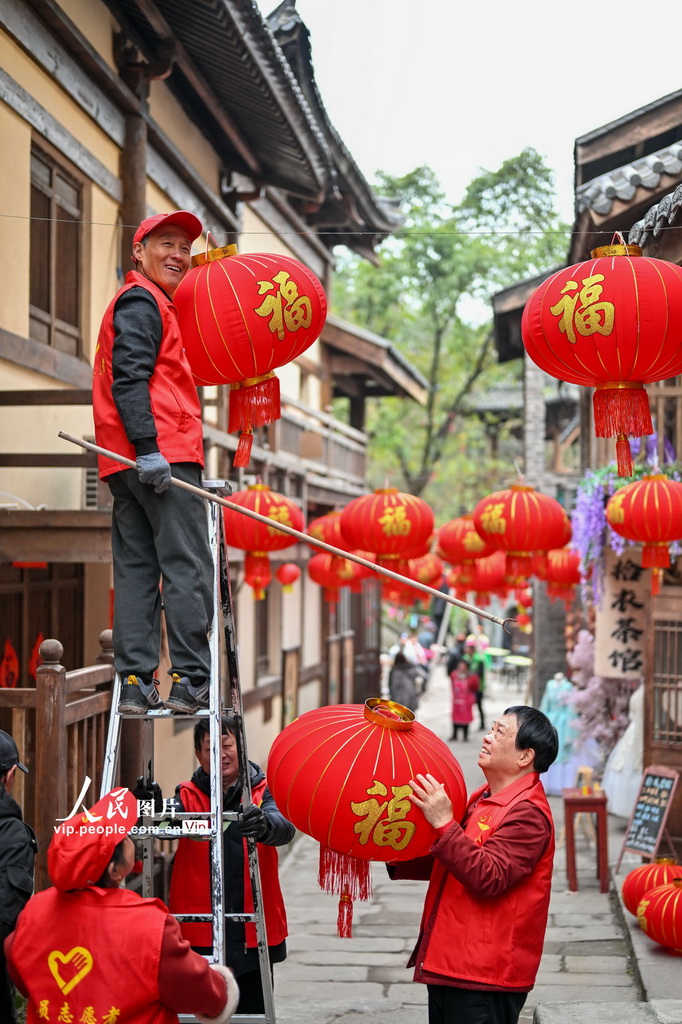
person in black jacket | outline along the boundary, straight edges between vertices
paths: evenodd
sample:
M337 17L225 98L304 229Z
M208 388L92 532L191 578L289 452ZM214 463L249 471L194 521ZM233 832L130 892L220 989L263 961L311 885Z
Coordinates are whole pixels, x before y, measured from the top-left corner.
M251 909L251 896L245 852L244 836L256 839L259 845L259 866L271 965L286 959L286 915L278 878L277 851L267 849L287 845L295 836L295 828L280 812L267 786L261 767L250 760L250 782L253 802L243 809L234 720L224 714L221 726L221 752L223 804L224 811L242 811L240 818L226 825L223 835L224 908L226 912L240 913ZM225 961L238 980L240 992L237 1014L264 1014L264 1002L254 926L227 920L225 928ZM201 846L207 851L208 844L191 839L180 839L174 863L168 905L175 914L209 912L210 863L206 852L202 862L196 848ZM210 808L210 740L208 719L200 719L194 729L194 746L199 765L189 782L178 785L169 809L179 812ZM181 924L184 934L199 953L210 953L211 925Z
M18 916L33 892L33 869L37 843L33 830L23 822L21 809L11 795L17 769L27 773L28 769L20 761L16 743L8 733L0 730L0 1024L16 1024L16 1014L14 988L7 972L4 950L4 940L14 929Z

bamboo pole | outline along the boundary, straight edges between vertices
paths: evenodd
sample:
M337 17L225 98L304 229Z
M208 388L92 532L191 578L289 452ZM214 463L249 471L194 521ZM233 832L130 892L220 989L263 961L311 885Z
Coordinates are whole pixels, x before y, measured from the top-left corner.
M501 625L508 632L506 623L516 621L510 618L500 618L485 610L477 607L431 587L376 564L352 552L345 551L284 524L276 521L196 486L172 477L171 484L258 521L269 527L286 533L307 544L319 548L339 557L353 561L375 572L445 601L462 609ZM106 457L136 470L135 461L60 430L58 436L87 450Z

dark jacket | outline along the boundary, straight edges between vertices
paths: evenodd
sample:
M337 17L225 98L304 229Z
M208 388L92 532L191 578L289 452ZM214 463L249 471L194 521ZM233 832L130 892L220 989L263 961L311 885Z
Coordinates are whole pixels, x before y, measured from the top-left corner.
M0 937L2 941L14 929L17 917L33 892L33 869L37 843L33 830L23 822L20 808L14 799L0 785Z
M224 895L225 911L238 913L244 911L244 847L242 835L235 822L230 822L224 832L223 846L224 868ZM237 976L248 971L258 970L259 965L257 949L245 947L245 925L226 920L225 937L226 960ZM280 812L267 786L260 807L268 822L268 833L257 842L271 846L282 846L288 844L295 836L295 828ZM239 780L224 793L223 806L225 811L240 811L242 799L242 787ZM210 795L210 778L200 766L192 776L192 782L205 794ZM268 948L271 963L282 962L286 957L286 945L284 941ZM261 767L249 761L251 787L258 785L265 777ZM184 811L178 785L173 802L177 811Z

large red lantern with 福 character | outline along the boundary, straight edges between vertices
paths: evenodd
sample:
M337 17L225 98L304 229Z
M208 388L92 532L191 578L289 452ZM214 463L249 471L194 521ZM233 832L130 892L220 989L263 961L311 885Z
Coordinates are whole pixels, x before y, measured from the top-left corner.
M242 432L233 463L237 467L248 466L255 428L278 419L281 413L279 383L274 370L296 358L318 339L326 318L326 297L319 280L304 264L288 256L264 253L237 254L236 246L226 246L192 257L192 268L180 284L174 298L186 353L197 385L230 385L228 430Z
M359 549L376 553L378 565L403 574L408 559L419 557L428 552L434 525L434 515L429 505L420 498L389 487L375 490L373 494L364 495L354 499L341 511L341 529L349 549Z
M559 380L596 388L593 403L595 434L599 437L615 437L619 476L632 477L633 465L628 438L654 433L645 383L674 377L682 372L682 267L667 261L643 257L639 246L620 244L593 249L591 259L558 271L540 285L525 305L522 321L522 337L528 355L541 368Z
M453 806L454 819L460 820L466 803L466 790L461 770L447 745L428 728L414 720L414 714L402 705L374 697L362 705L334 705L307 712L284 729L275 740L268 758L268 785L280 810L295 826L321 843L319 883L323 889L340 895L338 933L350 937L353 899L370 897L370 862L407 860L427 854L436 834L421 812L409 799L411 781L419 774L431 774L444 785Z
M303 512L293 500L272 490L265 484L255 484L242 491L236 491L229 500L234 504L267 517L274 525L267 525L233 509L223 507L225 535L228 545L248 551L245 561L245 580L253 589L255 599L262 599L272 577L269 563L268 552L284 549L296 543L296 539L288 533L278 529L275 524L279 523L302 532L304 523Z
M682 483L668 479L664 474L653 474L617 489L606 505L606 518L609 525L615 532L633 542L643 543L641 563L643 568L652 568L652 594L659 594L661 569L670 566L669 542L682 539Z
M516 484L505 490L492 493L478 502L473 512L473 519L476 529L483 539L493 546L506 551L506 570L509 577L527 577L532 573L532 555L536 552L549 550L563 544L568 518L561 504L555 499L523 484Z

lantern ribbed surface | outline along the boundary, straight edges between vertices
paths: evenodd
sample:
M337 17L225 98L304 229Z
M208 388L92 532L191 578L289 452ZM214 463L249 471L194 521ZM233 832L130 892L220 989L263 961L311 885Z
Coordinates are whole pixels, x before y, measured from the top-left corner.
M650 938L677 955L682 955L682 878L649 890L643 897L637 907L637 918L640 926Z
M477 559L489 556L495 549L497 545L490 543L481 536L476 529L474 522L473 515L469 514L448 521L437 530L437 549L443 558L453 565L460 565L473 562Z
M654 863L640 865L629 872L622 882L621 891L624 905L631 914L636 915L639 903L648 891L671 882L676 878L682 878L682 868L671 858L657 858Z
M557 500L528 486L517 484L505 490L492 493L478 502L473 512L473 518L476 529L483 539L497 548L502 548L507 554L506 567L509 576L528 576L531 572L531 554L555 548L565 542L568 520L565 510Z
M382 724L367 717L365 705L344 705L327 706L306 713L280 732L271 749L267 765L268 785L281 812L298 828L331 850L356 858L383 861L407 859L427 854L436 834L419 809L407 799L410 781L418 774L430 773L445 784L457 820L461 819L466 804L466 790L461 770L447 745L429 729L417 721L396 723L407 728L392 728L390 717ZM391 702L383 701L387 708L390 715Z
M336 603L339 599L339 589L350 585L358 579L351 561L324 551L321 551L311 557L307 564L307 569L310 579L324 589L324 599L331 603Z
M326 316L326 297L321 285L315 274L299 261L283 255L266 253L250 253L209 260L191 269L178 287L174 298L186 353L197 385L215 385L235 383L261 376L291 361L312 345L321 332Z
M606 518L612 530L629 540L643 544L642 568L664 568L670 565L668 543L682 538L682 483L669 479L662 474L653 474L620 488L611 496L606 507Z
M594 416L596 437L617 437L616 449L620 476L632 476L633 466L627 436L644 436L654 432L644 383L669 378L682 372L682 268L667 261L643 257L637 246L613 245L594 250L591 259L556 272L538 287L526 304L522 318L522 340L530 358L553 377L571 383L595 387Z
M297 539L289 534L277 529L274 523L279 522L300 531L304 529L304 519L302 511L294 501L262 484L257 484L231 495L229 500L233 503L260 514L272 520L273 526L267 526L237 511L227 508L223 509L226 538L228 544L247 551L262 552L278 550L297 544Z
M419 557L428 550L434 526L434 515L428 504L420 498L401 492L396 488L376 489L373 494L360 496L349 503L341 512L341 528L349 548L375 552L384 563L383 559Z

